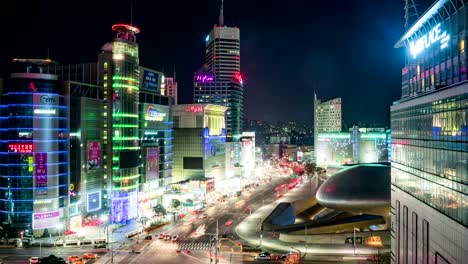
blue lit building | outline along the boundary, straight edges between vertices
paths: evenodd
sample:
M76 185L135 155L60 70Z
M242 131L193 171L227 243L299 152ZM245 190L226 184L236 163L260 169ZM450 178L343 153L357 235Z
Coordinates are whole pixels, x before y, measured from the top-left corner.
M68 120L69 110L67 98L67 91L60 86L55 75L47 73L46 69L51 60L39 60L15 59L16 64L23 66L21 70L13 73L4 88L1 101L0 134L0 221L4 224L10 225L14 230L27 234L42 235L47 228L50 233L62 231L68 226L68 215L67 208L69 201L69 157Z
M392 263L468 263L468 106L467 33L468 1L438 0L433 3L404 34L396 44L395 48L406 48L406 62L402 70L402 98L391 105L392 148L391 173Z

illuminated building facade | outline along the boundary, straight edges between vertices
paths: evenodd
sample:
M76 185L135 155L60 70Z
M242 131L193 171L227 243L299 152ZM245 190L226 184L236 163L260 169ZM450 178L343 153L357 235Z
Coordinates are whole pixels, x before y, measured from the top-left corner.
M139 131L139 83L140 79L138 45L136 41L136 35L140 30L133 26L122 24L116 24L111 28L118 33L116 38L111 42L103 46L103 51L99 55L99 65L100 81L104 88L103 95L105 102L103 106L103 112L106 120L103 124L103 137L106 153L103 157L105 172L104 176L108 181L107 186L108 194L104 199L111 200L109 204L112 223L122 223L137 217L137 207L138 201L140 154Z
M238 141L241 135L243 128L243 81L240 69L240 30L236 27L228 27L224 25L223 4L221 4L221 11L219 19L219 24L214 26L212 30L207 36L205 40L206 49L204 70L195 73L194 78L194 103L207 104L219 104L228 107L226 113L227 141Z
M316 150L316 163L320 165L333 165L357 163L389 162L388 149L388 139L390 130L372 131L360 130L365 132L359 132L359 128L355 126L348 132L322 133L318 134Z
M87 221L95 220L95 217L108 214L108 203L106 199L102 199L107 196L106 187L107 181L104 177L103 155L105 155L103 147L103 133L102 124L106 121L102 111L104 103L103 96L103 87L99 85L98 70L98 65L95 61L94 63L63 65L65 64L56 64L52 67L49 67L50 71L57 75L63 86L70 91L70 108L74 110L70 112L70 186L69 190L70 200L69 208L70 218L70 229L86 225Z
M69 157L68 153L69 143L68 136L69 132L68 119L69 104L66 90L59 85L56 75L50 74L46 70L51 60L14 59L15 63L23 65L21 71L13 73L4 88L2 98L0 125L0 220L19 232L24 231L24 234L42 235L46 229L52 232L64 231L68 224L68 214L67 209L69 201L68 193L69 187Z
M160 95L155 89L141 87L139 96L140 100L140 132L141 154L139 206L139 216L151 217L154 214L153 207L162 202L163 195L166 189L172 182L173 144L173 135L170 108L172 98Z
M225 119L225 115L226 107L216 105L186 104L173 106L172 110L174 135L173 182L180 182L190 180L205 180L207 184L206 192L213 191L216 181L223 180L225 176L225 144L226 140Z
M466 31L468 14L467 1L438 0L414 23L395 45L396 48L406 47L406 63L402 71L402 99L391 105L392 147L392 173L391 182L392 212L392 248L391 255L393 263L468 263L468 247L466 243L468 235L468 98L466 45L467 41Z
M336 132L340 132L342 128L342 105L341 98L337 98L323 102L318 99L314 92L314 140L315 146L317 146L318 134L321 133Z

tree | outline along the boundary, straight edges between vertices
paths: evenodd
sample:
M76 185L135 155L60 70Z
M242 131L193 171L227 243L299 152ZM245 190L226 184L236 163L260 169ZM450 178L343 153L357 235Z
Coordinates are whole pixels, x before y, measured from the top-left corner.
M305 171L307 176L311 176L313 177L317 171L317 167L315 163L311 162L307 162L304 167Z
M55 255L51 255L47 257L45 257L40 259L40 263L43 264L66 264L66 261L64 259L56 257Z
M175 209L179 207L181 203L178 199L172 199L171 204L171 206Z
M154 208L153 206L154 213L157 215L162 215L166 214L166 210L161 204L157 204Z

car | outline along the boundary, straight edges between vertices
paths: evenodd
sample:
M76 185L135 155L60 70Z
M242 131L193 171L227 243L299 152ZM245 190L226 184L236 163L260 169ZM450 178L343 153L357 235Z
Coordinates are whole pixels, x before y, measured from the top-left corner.
M164 239L167 241L170 241L172 238L172 236L170 235L166 235Z
M267 261L271 259L272 258L268 255L262 254L260 254L254 259L259 260L267 260Z
M86 253L82 255L83 259L96 259L97 255L93 253Z
M67 259L69 262L73 262L81 259L79 256L75 255L70 255L72 256L68 256Z
M35 263L40 263L40 261L39 257L32 257L29 259L29 263L32 263L30 264Z
M178 254L182 251L180 249L176 249L176 253Z
M164 233L160 233L162 234L159 234L158 238L160 239L164 239L166 235Z
M172 238L172 242L174 242L178 241L179 237L178 235L174 235Z
M190 252L190 250L186 249L183 251L185 254L189 254Z
M230 226L233 222L233 220L227 220L229 221L225 222L225 226Z
M146 235L145 238L145 240L152 240L152 235Z
M107 248L106 244L104 243L98 243L100 244L95 244L94 247L95 249L100 248Z
M277 198L279 198L283 197L283 194L281 193L277 193Z

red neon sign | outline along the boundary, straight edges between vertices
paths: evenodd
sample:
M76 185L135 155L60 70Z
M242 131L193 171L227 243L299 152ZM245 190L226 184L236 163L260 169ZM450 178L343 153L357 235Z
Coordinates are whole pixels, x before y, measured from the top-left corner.
M9 152L20 152L25 153L32 152L33 150L33 144L31 143L28 143L24 144L9 144L8 146Z
M233 79L238 82L242 84L243 83L243 79L241 74L240 72L236 72L234 75Z
M185 108L185 112L192 112L194 113L203 112L204 109L202 105L190 105Z

